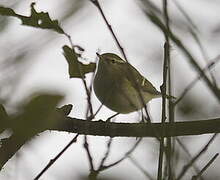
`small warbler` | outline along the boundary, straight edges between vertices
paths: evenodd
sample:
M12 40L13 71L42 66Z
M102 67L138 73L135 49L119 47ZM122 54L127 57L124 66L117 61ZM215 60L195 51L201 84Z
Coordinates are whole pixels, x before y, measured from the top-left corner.
M103 104L115 112L124 114L132 112L139 110L144 107L144 105L152 99L155 98L161 97L161 93L144 77L130 64L121 58L117 55L112 53L107 53L100 55L97 53L99 59L98 68L94 80L94 91L96 95L101 102ZM167 99L170 97L166 95Z

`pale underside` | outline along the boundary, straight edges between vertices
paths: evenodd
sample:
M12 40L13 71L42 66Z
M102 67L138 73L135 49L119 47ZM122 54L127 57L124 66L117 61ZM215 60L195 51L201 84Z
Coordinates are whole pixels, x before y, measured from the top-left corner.
M160 92L157 91L149 81L144 78L136 69L131 66L128 67L132 69L132 73L129 74L121 73L121 71L114 71L114 73L119 72L113 75L109 68L107 69L102 68L104 72L99 71L96 73L100 73L100 75L96 76L94 82L94 87L95 93L99 100L106 106L110 109L116 112L125 114L131 112L136 111L144 107L144 105L152 99L156 98L161 96ZM133 80L135 76L135 83ZM124 66L123 66L123 68L128 68ZM149 88L149 83L151 84ZM128 71L123 71L126 72Z

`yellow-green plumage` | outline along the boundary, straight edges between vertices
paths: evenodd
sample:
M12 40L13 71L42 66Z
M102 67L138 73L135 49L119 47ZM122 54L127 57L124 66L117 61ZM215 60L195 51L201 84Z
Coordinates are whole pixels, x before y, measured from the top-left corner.
M101 102L106 106L112 110L124 114L139 110L149 101L154 98L160 97L161 93L145 78L131 65L125 61L115 54L110 53L106 53L99 56L99 60L98 69L95 76L94 83L94 90L96 95Z

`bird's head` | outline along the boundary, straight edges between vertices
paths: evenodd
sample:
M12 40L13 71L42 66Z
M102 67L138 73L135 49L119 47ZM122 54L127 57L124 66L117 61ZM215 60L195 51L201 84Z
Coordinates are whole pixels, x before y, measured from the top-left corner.
M104 64L110 66L117 66L117 65L126 63L126 61L125 61L118 56L118 55L111 53L106 53L99 55L101 54L96 53L99 58L99 64Z

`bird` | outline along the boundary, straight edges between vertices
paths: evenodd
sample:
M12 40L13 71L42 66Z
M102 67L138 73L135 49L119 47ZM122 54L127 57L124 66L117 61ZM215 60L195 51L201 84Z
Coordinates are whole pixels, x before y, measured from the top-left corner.
M105 53L101 55L97 53L99 59L97 71L96 71L93 85L95 94L101 103L110 109L118 113L123 114L127 114L142 109L145 105L147 103L152 99L161 97L163 95L153 86L154 85L138 72L138 70L129 63L121 58L117 55L113 53ZM167 99L168 98L172 98L171 96L165 95Z

